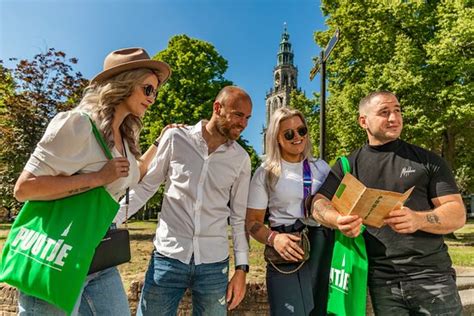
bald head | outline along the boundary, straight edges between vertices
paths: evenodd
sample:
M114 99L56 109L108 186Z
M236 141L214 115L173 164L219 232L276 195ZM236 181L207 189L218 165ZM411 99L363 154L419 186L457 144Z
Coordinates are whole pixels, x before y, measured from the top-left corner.
M224 106L229 102L248 102L252 107L252 102L250 96L242 89L236 86L227 86L220 90L220 91L216 97L215 102L219 102L220 104Z
M359 105L359 115L367 115L367 113L369 106L373 104L374 99L376 99L380 97L391 96L395 97L397 99L396 95L394 93L387 91L376 91L378 92L373 92L360 100Z
M239 138L242 131L247 127L248 121L251 115L252 107L252 102L250 96L241 88L234 86L225 86L218 94L213 104L213 113L210 121L207 127L215 128L218 133L226 139L231 140L235 140Z

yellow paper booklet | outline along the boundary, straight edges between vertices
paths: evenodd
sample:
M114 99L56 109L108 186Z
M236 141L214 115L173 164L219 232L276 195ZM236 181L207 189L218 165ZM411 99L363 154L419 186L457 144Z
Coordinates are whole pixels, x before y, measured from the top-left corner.
M339 213L346 215L358 215L362 218L365 225L380 227L384 225L383 220L392 210L401 208L415 187L411 188L404 193L400 193L389 191L368 188L348 172L344 177L335 194L332 199L333 204Z

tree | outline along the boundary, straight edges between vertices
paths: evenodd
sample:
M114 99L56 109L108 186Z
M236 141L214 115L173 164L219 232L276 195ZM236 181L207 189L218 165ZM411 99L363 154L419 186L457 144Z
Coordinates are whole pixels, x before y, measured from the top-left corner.
M251 166L251 170L252 176L255 171L260 165L261 164L261 160L256 152L252 146L247 143L249 142L242 137L241 137L236 141L246 150L250 157Z
M320 123L319 106L318 95L314 94L312 99L308 99L305 94L298 90L292 90L290 97L289 107L296 109L302 112L306 119L309 131L309 137L312 143L313 155L318 157L319 153L319 139Z
M154 59L165 61L169 64L173 72L167 83L159 90L156 102L148 110L144 119L144 128L141 139L141 143L144 149L158 136L162 128L168 124L175 122L187 124L196 124L201 118L209 118L212 113L212 104L218 92L225 86L232 84L232 82L224 78L224 74L227 69L227 62L216 50L213 45L207 42L191 38L185 35L178 35L171 38L166 49L156 55Z
M73 72L72 65L77 63L77 59L73 58L67 59L64 52L50 48L44 53L37 54L31 61L25 60L20 60L14 69L6 69L0 61L0 160L1 164L0 173L0 191L1 205L11 211L17 211L20 205L12 196L14 184L34 148L42 136L48 123L54 115L61 111L67 110L77 103L87 82L80 73Z
M389 90L398 95L404 114L404 139L441 154L458 175L463 174L468 190L474 188L473 164L474 142L472 123L474 119L474 101L472 77L474 73L474 12L471 1L419 1L381 2L357 0L349 1L323 0L322 10L327 17L328 31L315 33L315 40L323 48L336 29L340 28L342 37L332 53L328 67L329 90L328 113L329 154L331 158L344 154L363 144L366 139L365 133L357 124L357 104L362 97L374 90Z
M155 140L162 128L168 124L175 122L187 124L195 124L203 118L210 118L212 114L212 105L218 92L224 87L233 83L223 77L227 69L227 61L218 53L213 45L207 42L189 37L185 35L178 35L171 38L166 49L156 55L154 59L165 61L169 64L172 70L172 75L166 84L159 90L156 103L151 106L144 119L144 128L141 139L142 149L146 147ZM254 149L241 137L239 142L247 151L251 158L253 171L260 162Z

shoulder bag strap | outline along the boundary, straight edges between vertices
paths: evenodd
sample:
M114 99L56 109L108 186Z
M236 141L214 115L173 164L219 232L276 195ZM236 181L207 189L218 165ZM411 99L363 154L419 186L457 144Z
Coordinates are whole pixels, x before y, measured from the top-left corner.
M344 175L351 172L351 169L349 161L347 157L345 156L341 156L340 159L342 167L342 168ZM365 231L366 227L365 225L362 225L361 230L361 234Z
M342 166L342 168L344 175L351 172L351 168L349 162L349 161L346 156L342 156L339 158Z
M89 115L86 114L90 121L92 126L92 130L95 137L102 149L103 149L104 153L109 160L113 159L113 157L102 135L97 128L95 124Z
M95 137L102 149L103 149L104 153L109 160L113 159L113 157L102 135L89 115L84 113L89 119L91 123L92 127L92 130ZM125 226L127 226L128 215L129 201L129 188L127 188L126 191L126 213ZM125 152L125 157L127 157L126 151L125 144L123 144L124 154Z
M125 198L126 206L126 215L124 224L127 229L128 227L128 221L129 203L129 187L127 187L126 192ZM127 155L127 151L124 140L122 137L123 152L124 151L125 158L129 159L128 158Z
M307 158L303 162L303 183L304 187L303 188L304 192L304 196L302 202L302 210L304 217L304 218L308 218L308 210L306 210L305 205L306 198L311 195L312 185L312 176L311 169Z

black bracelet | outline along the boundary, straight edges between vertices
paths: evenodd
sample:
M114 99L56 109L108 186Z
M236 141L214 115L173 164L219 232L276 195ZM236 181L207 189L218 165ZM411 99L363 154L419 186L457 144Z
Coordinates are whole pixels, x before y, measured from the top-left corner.
M153 142L153 146L154 144L157 148L159 145L159 139L157 139Z
M247 273L249 272L249 265L237 265L235 268L235 270L242 270Z

